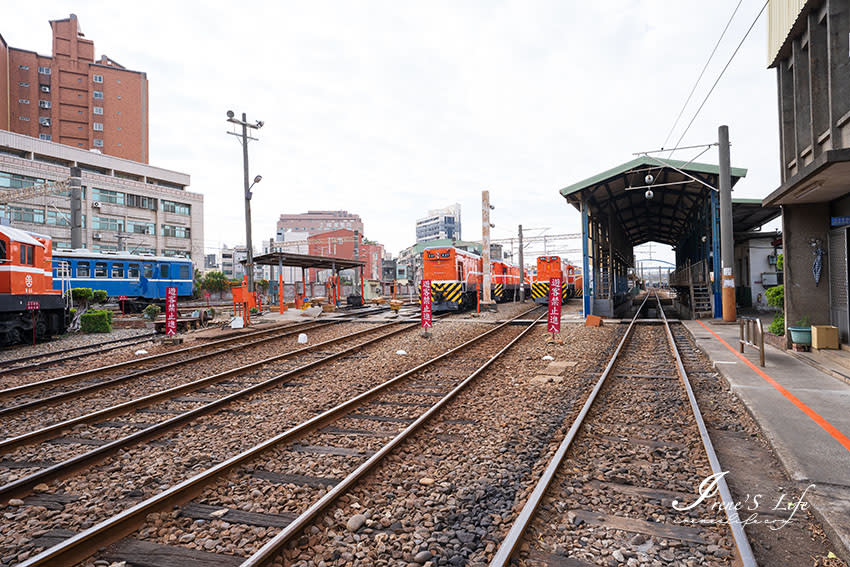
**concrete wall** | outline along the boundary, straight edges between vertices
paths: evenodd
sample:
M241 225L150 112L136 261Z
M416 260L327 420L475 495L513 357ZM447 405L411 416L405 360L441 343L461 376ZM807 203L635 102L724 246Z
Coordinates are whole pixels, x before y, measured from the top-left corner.
M820 283L816 286L812 273L813 256L810 239L814 238L821 239L826 247L829 228L829 203L783 206L783 228L785 287L785 316L786 326L793 325L805 316L809 317L811 324L830 325L829 308L829 278L828 261L825 257Z

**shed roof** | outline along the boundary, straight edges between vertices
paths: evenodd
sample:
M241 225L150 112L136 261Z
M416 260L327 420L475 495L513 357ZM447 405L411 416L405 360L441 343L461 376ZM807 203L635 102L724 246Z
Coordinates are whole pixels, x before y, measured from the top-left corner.
M329 269L344 270L364 266L365 262L352 259L290 253L275 251L253 257L254 264L276 266L324 269ZM244 264L246 260L239 261Z
M704 203L711 190L708 186L717 187L719 176L719 165L665 159L661 160L648 156L640 156L634 159L582 181L561 189L560 194L571 204L580 210L582 200L587 199L592 215L602 215L613 214L615 222L621 225L630 245L634 246L651 241L675 245L683 238L688 229L687 222L693 212ZM747 174L747 169L731 167L732 185ZM651 188L654 194L652 200L645 197L647 186ZM654 178L648 185L644 179L647 174L652 174Z

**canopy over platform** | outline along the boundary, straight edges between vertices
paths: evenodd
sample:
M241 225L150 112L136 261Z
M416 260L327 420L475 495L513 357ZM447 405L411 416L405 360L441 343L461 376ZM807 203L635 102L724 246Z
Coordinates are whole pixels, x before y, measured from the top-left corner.
M641 156L580 182L561 189L560 194L571 204L581 211L582 202L586 202L591 215L610 214L621 228L626 242L633 247L651 241L674 245L678 244L688 231L688 221L705 202L706 198L719 183L719 166L707 164ZM746 169L731 168L733 186L747 173ZM647 174L654 178L650 184L645 181ZM646 198L647 189L654 194L651 199Z
M357 268L361 268L366 265L364 261L343 258L298 254L275 251L253 257L254 264L264 265L324 269L343 270ZM245 259L240 262L245 264Z
M720 169L717 165L668 159L649 155L641 156L560 190L560 195L582 213L584 313L615 316L629 305L634 278L634 247L649 242L657 242L672 246L676 255L676 270L668 275L669 284L677 288L685 309L691 316L718 315L721 275L719 213L719 185ZM762 208L760 200L733 199L733 231L748 232L779 216L779 207ZM732 187L748 173L745 168L730 168Z

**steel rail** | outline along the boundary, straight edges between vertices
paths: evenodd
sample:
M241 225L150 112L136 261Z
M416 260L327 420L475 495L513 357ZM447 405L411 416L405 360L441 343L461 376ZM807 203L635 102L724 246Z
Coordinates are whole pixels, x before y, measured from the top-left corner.
M20 403L12 406L0 407L0 417L18 414L28 410L52 404L59 401L84 395L108 388L124 382L144 376L224 354L248 346L243 344L240 344L211 352L199 354L194 356L128 374L44 397ZM276 335L259 339L250 343L252 347L263 343L277 340L308 330L326 326L331 324L329 323L308 327L302 327L286 331Z
M239 567L257 567L271 561L288 542L299 533L334 501L377 465L380 461L411 435L422 425L453 399L496 360L534 328L536 323L547 315L543 314L532 323L527 325L524 330L461 382L367 460L349 474L306 510L300 514L279 533L243 562Z
M59 543L20 563L17 567L25 567L65 565L71 566L89 557L99 549L133 532L144 522L147 515L186 502L203 491L209 483L238 466L280 443L294 440L349 412L362 403L410 376L488 336L507 325L506 323L486 331L471 339L344 402L248 449L117 514ZM533 311L536 307L520 315Z
M260 330L236 336L219 339L206 343L156 354L136 359L121 362L40 381L0 390L0 399L4 399L39 389L89 376L94 376L108 371L136 365L146 362L207 348L218 345L249 339L283 330L296 330L297 325L280 325L272 328ZM332 322L320 323L325 326ZM303 323L301 331L304 326L312 323Z
M74 472L119 451L172 430L182 424L246 396L260 392L275 386L299 374L408 329L408 325L393 331L285 372L198 407L106 444L36 472L0 487L0 501L28 494L36 485L68 476ZM284 359L391 326L396 323L388 323L379 327L363 330L264 360L211 376L184 386L179 386L88 415L88 421L127 412L135 407L143 406L186 390L186 386L196 388L204 385L276 360ZM20 436L7 441L20 443ZM48 435L39 430L32 434ZM70 422L65 422L61 426L66 429ZM54 425L49 427L54 432L58 427Z
M26 361L55 356L87 349L96 349L94 352L98 353L150 341L158 333L147 333L149 334L140 335L107 341L93 344L74 347L62 350L39 354L35 354L4 361L4 363L13 362L17 363ZM41 362L26 364L0 369L0 375L18 372L24 370L31 370L38 367L56 364L83 357L93 353L80 353L68 356L62 356ZM116 345L116 343L123 342L124 344ZM102 348L108 345L108 348Z
M239 374L267 364L302 354L318 348L397 324L395 321L374 327L354 332L344 336L335 338L268 358L214 374L108 407L12 437L0 440L0 454L49 437L53 434L79 424L95 422L99 420L124 414L134 409L147 406L174 395L192 391L222 380L227 377Z
M705 424L689 379L683 364L670 327L660 302L656 296L669 344L675 358L678 372L683 386L686 391L701 439L713 473L717 479L718 491L722 501L742 567L757 567L757 563L737 511L735 502L733 499L721 467Z
M599 379L590 393L580 412L545 469L531 494L489 564L490 567L504 567L508 565L513 554L544 496L563 460L571 444L603 385L617 361L619 355L630 336L637 320L649 298L647 294L630 323L624 335Z

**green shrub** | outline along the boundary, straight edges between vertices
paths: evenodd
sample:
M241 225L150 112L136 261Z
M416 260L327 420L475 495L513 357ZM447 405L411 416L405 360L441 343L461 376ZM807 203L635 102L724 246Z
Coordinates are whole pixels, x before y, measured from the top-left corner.
M777 257L776 267L778 271L784 271L784 254L779 254Z
M774 335L783 336L785 333L784 318L784 314L780 314L782 313L776 315L768 327L768 331Z
M107 292L104 290L94 290L92 294L92 302L96 304L104 304L107 300Z
M73 317L77 312L77 308L71 308L70 311L70 315Z
M144 308L143 312L145 317L149 320L154 321L160 313L162 309L157 305L151 304Z
M765 292L768 304L772 306L780 308L784 308L784 285L778 285L767 289Z
M86 304L91 300L94 294L93 290L90 288L72 288L71 293L72 297L74 301L79 303Z
M104 310L89 310L81 316L81 331L85 333L108 333L112 331L111 322L111 312Z
M255 307L251 307L250 310L250 314L258 314L259 312L257 308Z

